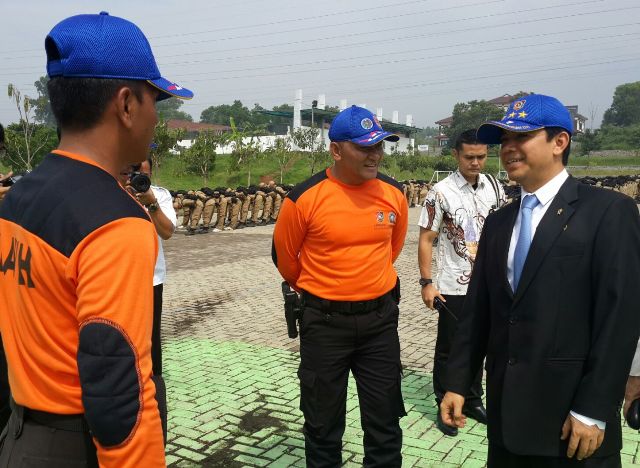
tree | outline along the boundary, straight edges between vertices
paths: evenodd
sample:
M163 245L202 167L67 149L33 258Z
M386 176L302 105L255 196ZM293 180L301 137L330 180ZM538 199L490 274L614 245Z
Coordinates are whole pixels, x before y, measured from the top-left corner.
M233 118L231 118L230 123L232 131L228 136L229 140L234 146L232 153L233 161L233 165L237 168L244 166L247 168L247 186L251 184L251 171L253 162L262 154L257 136L264 130L260 127L255 127L249 123L244 129L238 128Z
M576 140L580 142L580 154L584 156L584 155L588 155L591 151L595 151L600 149L600 143L597 132L587 128L583 135L576 136Z
M200 117L201 122L224 125L229 125L230 120L232 117L234 121L239 127L243 127L248 124L252 123L252 118L251 113L248 108L244 106L240 100L235 100L231 106L226 104L215 106L211 106L203 110Z
M621 127L625 127L640 124L640 81L624 84L617 87L614 93L612 105L604 114L602 122L603 126L612 125Z
M15 123L7 126L5 130L6 150L2 158L2 163L17 173L29 171L36 167L42 160L45 155L57 147L58 141L56 131L54 128L41 124L33 124L30 150L32 155L30 159L27 156L27 148L24 136L24 131L21 124ZM26 161L30 161L29 165Z
M289 135L284 137L277 137L274 141L273 145L267 150L267 154L274 156L278 162L280 173L280 183L284 183L284 171L288 164L293 160L295 153L291 149L291 143Z
M603 126L597 133L600 148L605 149L632 150L638 151L640 148L640 124L626 127L612 126L614 125Z
M294 130L291 134L294 144L303 151L308 151L308 161L312 176L315 172L315 168L318 162L327 157L322 152L322 143L318 142L319 130L320 129L307 127L301 127Z
M251 119L250 124L255 127L263 128L263 129L267 127L271 120L270 116L264 114L260 112L266 110L261 106L257 103L255 103L250 115Z
M274 111L285 112L293 112L294 109L292 105L285 103L280 105L272 107L273 112Z
M159 119L164 120L170 120L174 119L181 120L193 121L192 115L178 109L183 105L184 101L180 99L172 98L174 97L160 101L156 104L156 108L158 115Z
M13 84L8 84L8 96L15 104L20 118L18 124L13 124L8 127L5 137L7 141L6 162L14 171L30 171L41 161L42 157L56 145L57 140L55 129L34 123L33 109L30 98L19 91Z
M169 129L166 122L161 120L156 127L154 133L153 145L150 154L154 167L160 168L163 161L170 153L171 150L175 149L177 142L184 138L185 132L183 129Z
M503 111L495 105L483 100L480 101L474 100L466 103L458 103L454 106L451 126L445 130L445 134L449 137L449 147L453 147L458 136L466 130L476 128L488 120L500 120L503 115Z
M192 146L181 153L181 158L185 164L186 172L197 173L203 177L203 186L207 185L210 173L214 170L216 161L216 147L223 146L226 142L226 134L222 134L216 133L210 130L199 132L194 140Z
M48 77L42 75L34 84L35 87L38 94L38 97L34 99L28 97L30 106L34 109L34 120L39 123L44 124L55 128L56 124L55 118L51 109L47 85L48 81Z

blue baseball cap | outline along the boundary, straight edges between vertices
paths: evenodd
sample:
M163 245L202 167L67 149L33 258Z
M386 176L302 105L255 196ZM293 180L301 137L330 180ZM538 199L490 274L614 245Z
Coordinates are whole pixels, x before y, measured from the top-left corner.
M47 72L49 77L92 78L135 80L145 81L160 91L158 100L174 97L182 99L192 99L193 92L162 77L156 64L149 42L141 30L133 22L102 12L98 14L86 14L69 17L54 26L45 39L45 47L47 55Z
M557 98L538 94L531 94L516 100L511 103L501 121L489 121L483 124L478 128L477 135L478 140L488 144L499 144L504 130L516 132L529 132L548 127L560 127L572 135L573 131L573 120L567 108Z
M331 124L329 131L329 139L334 142L349 141L360 146L371 146L383 140L395 142L399 141L399 136L390 132L384 131L376 116L367 109L354 105L342 111L336 116Z

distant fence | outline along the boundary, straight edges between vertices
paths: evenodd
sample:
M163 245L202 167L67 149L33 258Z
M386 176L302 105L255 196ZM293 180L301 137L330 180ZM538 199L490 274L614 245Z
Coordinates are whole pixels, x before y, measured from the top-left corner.
M434 172L429 182L431 184L433 184L435 178L435 182L439 182L441 177L445 178L451 174L452 174L452 171L434 171Z
M572 169L573 170L586 170L590 169L607 170L615 171L616 170L633 171L637 171L640 175L640 166L609 166L593 165L588 166L566 166L566 168L570 173Z

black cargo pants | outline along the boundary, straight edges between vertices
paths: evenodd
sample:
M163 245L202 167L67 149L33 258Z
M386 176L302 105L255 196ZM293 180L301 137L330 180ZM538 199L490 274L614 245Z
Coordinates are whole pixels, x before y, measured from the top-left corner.
M0 468L28 467L39 468L98 468L96 449L87 425L82 415L57 415L31 410L17 405L11 400L11 415L8 423L0 437Z
M300 323L300 348L301 361L298 373L301 387L300 406L305 418L304 428L306 461L308 467L340 467L342 462L341 451L345 423L348 377L349 371L353 372L357 387L364 440L364 467L401 467L402 432L399 425L399 418L406 415L401 392L401 371L399 338L397 330L399 309L391 294L384 295L372 310L345 310L344 303L333 303L329 301L311 299L303 294L303 313Z
M446 375L446 364L450 353L458 322L450 314L445 311L439 311L438 319L437 336L434 355L433 378L433 385L436 403L438 407L446 392L444 380ZM473 381L468 393L465 397L465 404L473 407L482 405L482 397L483 393L482 382L482 369L480 369ZM447 308L453 312L459 320L463 317L464 303L466 296L462 295L444 295Z

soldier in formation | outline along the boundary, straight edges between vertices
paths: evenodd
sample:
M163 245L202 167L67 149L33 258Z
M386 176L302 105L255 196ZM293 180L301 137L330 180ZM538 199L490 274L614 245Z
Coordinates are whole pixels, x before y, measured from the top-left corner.
M181 229L186 230L186 235L191 235L199 233L217 232L235 230L253 226L273 224L277 219L282 202L291 188L289 185L279 184L272 181L246 187L240 186L234 189L230 187L218 187L214 188L204 187L198 190L172 192L174 208L178 216L182 217Z

